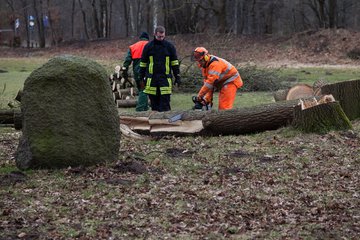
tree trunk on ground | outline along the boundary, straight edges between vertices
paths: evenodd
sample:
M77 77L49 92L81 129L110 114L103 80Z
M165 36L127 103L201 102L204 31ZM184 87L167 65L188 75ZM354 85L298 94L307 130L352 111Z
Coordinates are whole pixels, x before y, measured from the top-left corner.
M287 89L280 89L282 90L277 90L277 91L273 93L274 100L277 102L280 101L282 101L286 100L286 97L289 90Z
M155 113L151 112L133 113L120 113L120 122L127 125L134 130L146 130L152 133L192 133L208 135L212 135L219 134L224 135L235 134L233 135L252 133L276 129L287 125L291 123L293 119L293 109L298 103L297 99L292 101L286 101L249 108L228 110L224 111L202 111L166 112L159 112ZM170 118L178 115L181 114L180 120L173 122L169 122Z
M306 109L302 110L300 105L296 106L294 110L294 120L292 124L294 127L304 132L326 133L331 130L344 130L351 129L352 127L351 123L338 102L332 102L330 103L317 105Z
M15 129L21 129L22 127L22 117L21 112L19 109L16 109L12 110L0 110L0 124L15 124Z
M360 80L352 80L348 81L340 82L332 84L327 84L321 88L321 94L331 94L334 96L335 100L339 102L343 110L349 119L349 120L353 120L360 117Z
M312 87L310 85L304 84L299 84L295 86L294 86L288 90L286 97L286 100L291 100L303 98L307 98L315 95Z
M205 130L215 134L221 134L225 135L232 134L242 134L260 132L268 130L273 130L288 125L293 120L293 110L298 101L287 101L285 102L280 102L276 104L263 105L255 107L242 109L238 110L218 111L206 115L203 121Z

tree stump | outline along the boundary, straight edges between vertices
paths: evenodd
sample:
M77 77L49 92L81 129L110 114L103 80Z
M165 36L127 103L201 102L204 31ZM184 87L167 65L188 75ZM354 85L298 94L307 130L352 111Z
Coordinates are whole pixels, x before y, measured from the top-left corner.
M360 80L352 80L348 81L340 82L332 84L328 84L322 87L321 88L321 94L332 94L334 97L340 104L343 110L349 119L349 120L353 120L360 117Z
M295 128L308 133L312 132L315 133L326 133L331 130L344 130L351 129L352 127L351 123L338 102L329 102L331 103L321 104L302 110L300 104L294 108L294 119L292 124Z

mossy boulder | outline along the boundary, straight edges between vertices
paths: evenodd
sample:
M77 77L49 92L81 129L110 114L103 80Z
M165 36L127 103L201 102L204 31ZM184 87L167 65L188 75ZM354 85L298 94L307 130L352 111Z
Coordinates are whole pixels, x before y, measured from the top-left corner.
M117 109L113 101L105 69L97 63L88 59L68 55L64 55L52 59L39 68L33 71L25 81L22 96L23 134L16 153L16 163L19 169L38 168L59 168L71 166L87 166L105 162L117 161L120 143L119 119Z

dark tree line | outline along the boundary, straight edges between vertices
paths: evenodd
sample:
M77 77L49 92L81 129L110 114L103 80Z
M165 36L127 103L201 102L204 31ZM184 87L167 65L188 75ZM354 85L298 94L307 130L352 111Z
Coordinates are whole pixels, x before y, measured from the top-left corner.
M41 47L57 44L62 41L103 39L132 36L142 31L152 32L155 25L165 25L168 34L203 33L203 32L257 35L271 34L278 35L285 35L310 29L331 28L345 28L359 30L360 26L360 2L356 0L181 0L68 0L0 0L0 29L13 29L15 37L22 40L29 47L34 40ZM34 27L30 28L29 15L34 16ZM16 18L20 21L19 27L15 28Z

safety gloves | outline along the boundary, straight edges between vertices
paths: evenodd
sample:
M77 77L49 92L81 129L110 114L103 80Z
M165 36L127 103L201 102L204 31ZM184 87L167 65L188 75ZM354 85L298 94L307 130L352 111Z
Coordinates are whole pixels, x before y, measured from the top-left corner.
M180 87L181 83L181 79L180 75L176 75L175 77L175 81L174 84L179 87Z

